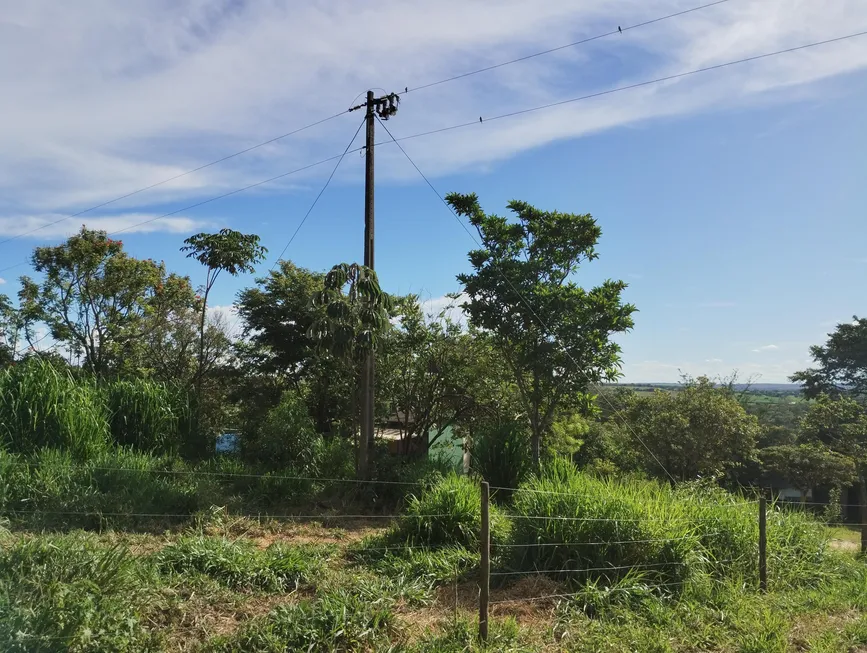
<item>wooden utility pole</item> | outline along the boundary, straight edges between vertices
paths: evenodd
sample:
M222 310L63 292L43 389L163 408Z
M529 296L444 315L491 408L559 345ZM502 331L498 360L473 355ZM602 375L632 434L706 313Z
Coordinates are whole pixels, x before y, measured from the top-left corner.
M365 178L364 243L364 266L372 270L375 268L374 244L374 190L375 180L374 176L375 124L377 116L385 120L396 113L399 98L395 93L377 99L372 91L367 91L366 103L351 107L350 111L364 108L366 113ZM365 357L361 374L361 419L357 458L357 477L363 481L369 477L369 451L374 439L374 428L375 368L374 353L370 350Z

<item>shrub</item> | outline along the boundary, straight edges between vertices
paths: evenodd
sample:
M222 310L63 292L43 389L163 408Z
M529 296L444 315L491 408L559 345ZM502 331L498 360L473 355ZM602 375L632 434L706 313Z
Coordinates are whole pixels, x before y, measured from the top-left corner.
M29 453L45 447L61 448L83 458L105 449L109 440L108 424L103 397L94 384L86 381L76 381L68 370L61 370L38 358L31 358L20 364L8 367L0 372L0 440L5 448L14 452Z
M396 625L394 614L380 603L365 600L359 596L343 591L326 593L314 601L303 601L297 604L280 606L266 616L253 620L236 634L212 639L203 649L211 653L282 653L286 651L304 651L308 653L324 653L373 650L374 646L387 640Z
M468 478L452 473L431 486L422 490L420 494L411 496L404 514L399 518L395 537L405 542L430 546L460 546L477 549L481 525L481 494L479 484ZM508 534L508 523L497 506L490 506L491 542L499 543L505 540Z
M323 438L317 433L302 398L295 392L287 391L283 395L278 405L270 410L258 434L252 438L242 438L242 446L246 457L272 468L284 468L291 467L304 476L317 476L324 446Z
M157 457L121 449L112 449L97 455L86 461L78 461L70 453L51 449L45 449L28 458L0 452L0 499L3 509L19 520L24 520L34 526L54 526L101 528L106 525L135 527L160 521L176 526L185 515L190 515L218 500L219 490L212 477L172 472L189 470L175 468L173 459ZM159 520L160 514L169 514L167 518Z
M514 541L517 546L510 564L516 570L589 570L560 574L574 580L600 579L610 583L636 573L654 582L678 582L703 572L755 580L758 544L757 507L713 486L685 485L677 489L659 483L629 478L618 480L596 478L577 471L569 461L557 461L545 467L514 495ZM801 578L812 578L809 568L817 569L826 552L819 525L802 516L771 512L768 521L768 548L773 577L780 581L792 576L794 567Z
M155 557L158 568L163 572L181 575L196 572L207 576L232 589L257 589L271 591L283 591L310 580L315 574L321 571L325 550L320 547L272 545L263 552L249 541L231 541L224 538L208 537L185 537L163 548Z
M177 452L181 446L180 424L183 416L177 414L178 403L173 392L163 384L141 379L110 382L104 387L108 407L109 425L112 439L117 445L134 447L141 450L159 453Z
M482 425L473 438L471 450L471 466L473 471L494 486L502 488L517 488L525 479L532 469L529 432L524 424L513 421L502 421L495 423ZM501 499L508 499L512 493L507 490L501 491L496 495Z

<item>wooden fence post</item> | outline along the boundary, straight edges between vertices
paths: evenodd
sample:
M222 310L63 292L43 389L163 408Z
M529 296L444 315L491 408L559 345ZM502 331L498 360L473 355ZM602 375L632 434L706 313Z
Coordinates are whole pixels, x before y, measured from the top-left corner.
M766 499L763 495L759 500L759 573L760 589L763 593L767 591L767 533L766 510Z
M489 508L489 482L481 481L481 522L480 545L480 582L479 615L479 637L482 642L487 641L488 631L489 592L490 584L490 531Z

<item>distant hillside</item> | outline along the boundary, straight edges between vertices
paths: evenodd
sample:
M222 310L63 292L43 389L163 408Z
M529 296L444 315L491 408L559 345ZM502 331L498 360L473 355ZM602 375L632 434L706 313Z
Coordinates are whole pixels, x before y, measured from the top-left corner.
M786 393L799 392L802 387L800 384L790 383L754 383L750 384L735 384L735 390L743 390L748 388L752 391L759 393L766 392L782 392ZM654 388L669 389L680 385L676 383L659 383L649 382L647 383L624 383L608 384L613 387L621 387L637 389L650 389Z

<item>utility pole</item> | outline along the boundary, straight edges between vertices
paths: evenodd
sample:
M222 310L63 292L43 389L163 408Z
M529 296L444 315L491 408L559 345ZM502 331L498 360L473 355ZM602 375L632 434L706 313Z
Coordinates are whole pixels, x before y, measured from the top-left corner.
M366 103L348 109L352 111L363 108L366 112L365 179L364 244L364 266L372 270L375 268L374 245L374 166L375 122L378 117L385 120L396 113L400 97L393 93L379 98L375 97L373 91L367 91ZM357 458L357 477L361 480L367 480L369 473L369 451L374 439L375 360L373 351L368 351L364 361L361 376L361 419Z

